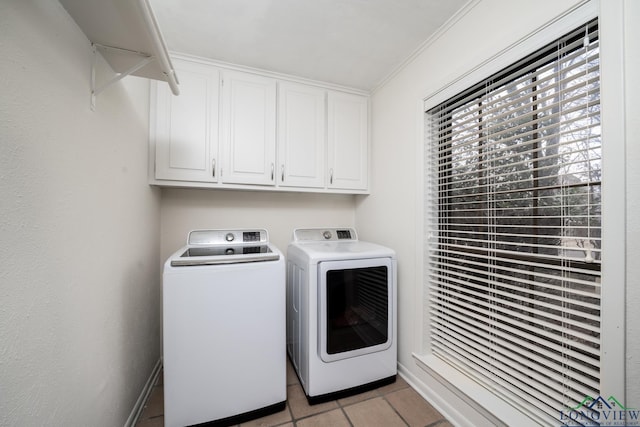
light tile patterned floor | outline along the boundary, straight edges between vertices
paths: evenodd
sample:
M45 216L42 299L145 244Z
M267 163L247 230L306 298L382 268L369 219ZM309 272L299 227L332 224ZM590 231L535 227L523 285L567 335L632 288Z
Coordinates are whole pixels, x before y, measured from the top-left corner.
M296 375L288 362L287 367L287 407L283 411L242 424L240 427L390 427L398 426L403 427L448 427L453 426L399 376L395 383L353 396L315 405L309 405ZM135 427L162 427L164 423L163 412L163 385L161 376L154 388Z

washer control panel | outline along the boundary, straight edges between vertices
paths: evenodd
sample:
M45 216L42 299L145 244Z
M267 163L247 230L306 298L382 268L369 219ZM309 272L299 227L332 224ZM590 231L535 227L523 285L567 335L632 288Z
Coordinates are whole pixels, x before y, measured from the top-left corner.
M266 230L262 229L234 229L230 230L195 230L190 232L187 241L188 245L227 245L230 243L238 244L247 243L255 244L257 243L264 244L268 243L268 234Z
M261 231L244 231L242 234L242 238L243 242L261 242L262 236L260 232Z

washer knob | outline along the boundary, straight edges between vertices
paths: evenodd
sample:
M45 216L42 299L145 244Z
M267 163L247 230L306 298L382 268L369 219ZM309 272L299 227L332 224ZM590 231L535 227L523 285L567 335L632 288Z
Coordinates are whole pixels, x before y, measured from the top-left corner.
M331 239L332 235L332 234L329 230L323 232L323 237L328 240L329 239Z
M233 233L227 233L225 236L225 240L229 242L231 242L233 241L235 237Z

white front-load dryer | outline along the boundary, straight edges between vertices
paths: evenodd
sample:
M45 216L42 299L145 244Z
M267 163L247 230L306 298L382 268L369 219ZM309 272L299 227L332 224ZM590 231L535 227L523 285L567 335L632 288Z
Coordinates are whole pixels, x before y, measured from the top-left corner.
M397 265L395 252L383 246L358 240L356 230L351 228L294 229L293 239L287 249L287 352L310 403L316 403L369 389L395 381L397 370L397 314L396 309L397 287Z

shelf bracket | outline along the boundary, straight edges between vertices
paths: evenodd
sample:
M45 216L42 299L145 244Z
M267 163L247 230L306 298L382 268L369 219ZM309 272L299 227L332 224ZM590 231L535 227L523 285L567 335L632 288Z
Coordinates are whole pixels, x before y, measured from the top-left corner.
M109 86L130 75L155 60L155 57L146 53L93 43L92 44L93 57L91 71L91 97L90 106L92 111L95 111L96 96L103 91ZM98 49L107 51L108 50L126 54L132 54L140 57L141 58L139 62L124 72L118 73L111 79L96 87L96 70Z

